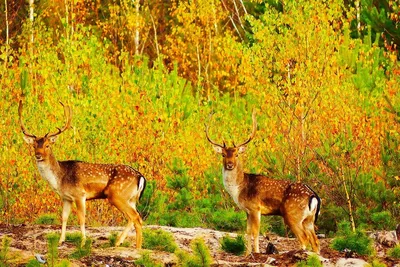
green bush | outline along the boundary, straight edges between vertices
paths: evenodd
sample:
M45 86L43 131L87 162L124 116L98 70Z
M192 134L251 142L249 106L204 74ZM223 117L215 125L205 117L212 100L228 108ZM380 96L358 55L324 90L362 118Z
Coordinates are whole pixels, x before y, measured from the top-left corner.
M321 267L323 266L320 260L318 255L314 254L310 254L312 255L309 255L306 261L301 261L295 265L298 267Z
M373 253L373 249L372 244L373 242L366 234L362 229L357 228L355 232L352 231L350 227L350 222L344 221L339 224L339 229L337 235L333 240L331 244L332 248L338 251L343 251L344 249L348 249L361 255L370 255Z
M150 254L149 252L146 252L142 254L141 257L134 262L135 264L135 266L152 267L162 267L162 264L158 263L151 259Z
M194 239L191 243L191 247L193 252L194 253L190 254L182 250L177 250L175 254L178 258L178 262L179 266L186 267L206 267L211 266L212 260L212 258L210 252L203 239L199 238L196 238L198 239Z
M171 233L165 231L161 229L144 229L143 234L143 248L147 249L164 251L173 253L178 247Z
M76 247L76 248L72 253L69 258L78 259L79 259L88 255L90 255L91 251L92 240L90 238L86 238L85 242L86 243L82 244L83 239L82 238L82 234L77 232L75 233L70 233L66 235L66 241L69 242L73 243Z
M39 267L42 265L35 259L30 260L27 264L26 267Z
M219 210L212 214L212 215L209 222L210 226L218 230L229 231L239 231L245 229L246 221L246 216L244 212L240 212L236 211L232 208L233 209L223 210Z
M386 267L387 265L383 263L381 263L378 259L374 259L371 263L366 266L369 267Z
M391 257L396 259L400 259L400 245L396 245L395 247L388 250L387 255Z
M43 214L35 220L35 224L50 225L60 224L59 223L58 216L54 214Z
M270 233L274 233L280 236L285 236L286 234L286 227L283 221L282 217L278 216L263 216L261 222L261 227L260 229L261 233L266 232Z
M45 237L47 238L48 246L48 259L47 261L49 266L55 266L58 260L58 243L60 236L59 234L55 233L50 233Z
M11 242L11 238L7 236L4 236L2 240L2 246L0 252L0 266L7 266L8 256L7 256L10 246Z
M380 212L376 212L371 214L371 220L373 223L373 228L377 230L382 230L390 228L391 228L392 230L395 225L395 223L390 212L388 211L382 211Z
M116 242L118 238L119 233L114 231L115 232L111 232L108 238L109 242L107 246L106 244L105 247L114 247L116 246ZM124 247L130 247L130 243L127 241L125 241L119 246Z
M223 251L237 255L241 255L245 252L246 248L246 244L243 235L239 235L235 238L232 238L228 236L224 236L220 242L221 242L221 247Z

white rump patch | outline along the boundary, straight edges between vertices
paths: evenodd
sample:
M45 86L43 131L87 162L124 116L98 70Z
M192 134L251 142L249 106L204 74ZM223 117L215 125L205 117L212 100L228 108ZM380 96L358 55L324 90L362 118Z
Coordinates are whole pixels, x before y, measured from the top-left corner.
M312 198L310 205L310 211L312 211L316 210L318 206L318 202L317 198L313 197Z
M144 188L145 183L145 179L142 175L139 179L140 179L139 182L138 188L138 192L142 192Z

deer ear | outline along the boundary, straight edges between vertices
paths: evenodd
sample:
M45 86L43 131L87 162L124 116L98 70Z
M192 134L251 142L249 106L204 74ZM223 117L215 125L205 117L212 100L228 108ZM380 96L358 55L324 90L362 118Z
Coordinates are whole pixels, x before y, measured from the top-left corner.
M49 140L52 144L55 143L56 139L57 141L58 136L56 135L57 136L53 136L49 137Z
M31 144L29 145L33 145L35 140L35 138L33 137L24 135L23 137L26 143Z
M246 150L246 146L241 146L238 148L238 152L239 154L245 152Z
M217 153L222 154L223 150L222 149L220 146L213 146L214 149Z

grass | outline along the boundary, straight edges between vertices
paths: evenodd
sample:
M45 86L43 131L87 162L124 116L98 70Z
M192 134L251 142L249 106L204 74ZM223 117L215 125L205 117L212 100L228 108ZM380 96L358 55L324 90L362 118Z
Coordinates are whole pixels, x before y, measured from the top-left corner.
M372 245L372 241L365 233L362 229L358 229L354 232L352 231L348 222L341 222L338 227L339 229L337 235L333 240L331 244L332 248L338 251L343 251L344 249L348 249L360 255L372 255L374 251Z
M143 232L143 248L147 249L164 251L168 252L173 253L178 247L176 243L172 234L161 229L145 229Z
M243 235L239 235L235 238L232 238L228 236L224 236L221 240L220 242L221 244L221 248L223 251L237 255L243 255L246 249L245 239Z
M388 250L387 255L391 257L392 258L396 259L400 259L400 244L399 244L394 247Z

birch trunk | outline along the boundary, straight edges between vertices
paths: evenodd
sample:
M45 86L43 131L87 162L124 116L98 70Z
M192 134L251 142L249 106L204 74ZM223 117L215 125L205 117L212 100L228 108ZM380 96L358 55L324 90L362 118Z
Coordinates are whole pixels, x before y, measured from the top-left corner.
M139 15L140 7L140 0L132 0L135 6L136 12L136 23L135 36L134 40L135 46L135 55L139 55L140 35L140 28L139 30L140 24L139 18L140 14Z
M6 28L6 54L5 63L5 67L7 67L8 60L9 46L9 29L8 12L8 5L7 0L5 0L5 12Z
M341 175L342 181L346 196L346 199L349 211L349 217L351 224L352 230L354 233L356 229L355 224L354 218L352 210L352 204L349 192L348 191L345 176L343 172L343 168L342 167Z
M33 24L34 20L34 0L29 0L29 18L31 26L31 36L30 40L32 44L34 40Z

